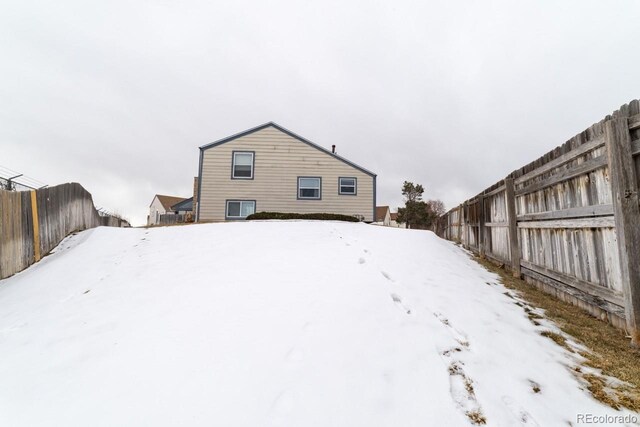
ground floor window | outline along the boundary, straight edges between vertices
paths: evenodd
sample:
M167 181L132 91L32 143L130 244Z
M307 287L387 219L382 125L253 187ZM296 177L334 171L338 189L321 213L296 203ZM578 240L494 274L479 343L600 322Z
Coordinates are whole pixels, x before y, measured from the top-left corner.
M228 200L226 203L226 219L243 219L252 214L255 213L255 206L256 202L253 200Z

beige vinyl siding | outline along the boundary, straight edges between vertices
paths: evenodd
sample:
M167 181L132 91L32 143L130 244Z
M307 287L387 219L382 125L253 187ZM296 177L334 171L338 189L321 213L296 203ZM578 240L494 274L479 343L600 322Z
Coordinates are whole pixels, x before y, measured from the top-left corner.
M322 212L364 216L365 221L373 221L373 177L275 128L271 126L203 151L200 211L200 221L224 221L226 200L256 200L256 212L267 211L306 213ZM250 151L255 153L254 179L231 179L232 151ZM297 181L300 176L311 177L321 177L321 200L297 200ZM355 177L357 181L357 195L339 195L338 183L339 177Z

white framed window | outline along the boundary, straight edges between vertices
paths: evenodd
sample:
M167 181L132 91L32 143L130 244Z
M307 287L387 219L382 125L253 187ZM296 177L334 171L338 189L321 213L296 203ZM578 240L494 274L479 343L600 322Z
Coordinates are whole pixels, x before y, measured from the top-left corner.
M297 198L300 199L321 200L321 177L298 177L298 183Z
M339 195L357 195L357 178L353 177L339 177Z
M232 156L232 179L253 179L254 175L254 168L255 152L233 151Z
M255 208L256 204L255 200L227 200L226 202L225 219L244 219L251 214L255 213Z

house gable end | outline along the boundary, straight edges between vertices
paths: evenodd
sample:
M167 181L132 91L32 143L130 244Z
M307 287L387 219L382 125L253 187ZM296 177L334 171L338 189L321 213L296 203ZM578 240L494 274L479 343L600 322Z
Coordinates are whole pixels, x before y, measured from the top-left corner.
M268 122L268 123L255 127L245 131L199 147L201 152L234 140L269 127L272 127L289 136L322 152L368 175L372 177L376 177L376 174L320 146L304 138L273 122Z
M326 178L331 180L331 193L313 203L317 208L339 211L364 217L368 221L373 221L375 217L376 185L376 175L369 171L343 158L272 122L270 122L199 147L199 159L197 185L198 201L194 206L196 221L222 221L225 214L222 210L223 195L233 194L235 198L251 200L256 199L256 191L260 193L261 208L281 211L296 210L311 210L312 202L301 202L296 198L290 201L289 194L296 195L295 182L288 178L310 175L317 176L328 174ZM253 164L260 179L248 181L236 182L228 178L233 175L233 151L252 151L261 159ZM339 192L339 177L358 177L357 194L347 197ZM367 200L368 208L362 208L363 200ZM289 177L283 181L283 176Z

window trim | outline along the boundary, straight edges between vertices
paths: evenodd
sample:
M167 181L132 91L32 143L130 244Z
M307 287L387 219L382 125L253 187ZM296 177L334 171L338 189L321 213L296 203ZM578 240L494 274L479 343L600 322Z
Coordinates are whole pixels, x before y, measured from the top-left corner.
M239 150L233 150L232 152L231 175L231 179L238 180L253 180L255 175L255 151ZM251 154L252 158L251 169L251 177L238 177L234 176L235 168L235 154Z
M228 216L228 206L230 202L240 202L240 211L242 214L242 202L253 202L254 204L254 213L257 212L257 204L256 200L252 199L228 199L226 200L225 201L225 220L246 220L246 217L237 216L239 217L232 216Z
M297 188L296 190L297 200L322 200L322 177L316 176L298 176L297 179ZM318 186L319 193L318 197L301 197L300 194L300 180L302 179L318 179L319 181L319 188Z
M338 180L338 194L341 195L353 196L357 196L357 178L355 177L339 177ZM354 180L354 192L352 193L346 193L342 192L342 186L341 181L344 179L350 179Z

